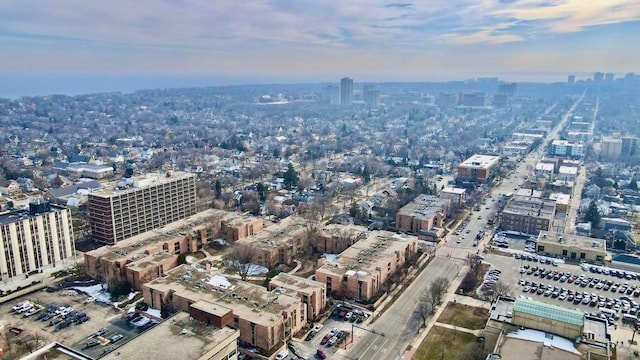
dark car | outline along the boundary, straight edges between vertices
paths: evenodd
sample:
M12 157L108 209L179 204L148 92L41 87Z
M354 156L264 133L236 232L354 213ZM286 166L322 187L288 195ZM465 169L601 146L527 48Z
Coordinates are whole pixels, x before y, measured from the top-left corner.
M315 337L316 333L315 331L312 331L306 336L305 341L309 341L313 339Z
M101 344L102 343L98 340L96 339L92 339L85 343L84 348L87 349Z

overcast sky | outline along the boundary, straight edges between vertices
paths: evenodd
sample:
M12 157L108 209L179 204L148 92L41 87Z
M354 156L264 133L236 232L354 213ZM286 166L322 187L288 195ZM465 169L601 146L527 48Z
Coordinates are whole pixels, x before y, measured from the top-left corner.
M257 81L296 82L335 81L345 75L360 81L423 81L460 80L481 76L497 76L508 81L533 80L564 81L569 73L586 75L595 71L613 72L617 75L640 70L640 0L435 0L394 3L374 0L343 1L175 0L120 0L98 1L76 0L0 0L0 72L14 76L22 74L64 74L78 76L153 76L218 77L232 83Z

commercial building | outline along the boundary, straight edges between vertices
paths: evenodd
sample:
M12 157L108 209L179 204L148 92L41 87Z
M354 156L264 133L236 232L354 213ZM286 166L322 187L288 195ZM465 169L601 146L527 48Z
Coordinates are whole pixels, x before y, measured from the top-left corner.
M466 200L466 189L462 188L446 187L441 190L439 194L440 198L450 200L453 206L461 206L465 204Z
M578 173L578 169L577 167L569 166L565 166L563 165L558 169L557 180L560 181L567 183L575 183Z
M408 204L402 207L396 214L396 228L401 231L418 235L422 231L428 231L435 227L443 227L443 222L450 210L451 200L430 195L422 194Z
M461 181L467 181L484 183L485 182L492 178L499 167L500 161L500 156L481 155L475 154L461 163L458 167L458 171L457 178Z
M341 79L340 88L340 104L343 106L348 106L352 105L353 97L353 79L346 77Z
M521 196L515 195L508 203L503 211L500 226L501 230L507 230L516 231L529 234L537 234L541 231L549 231L552 225L556 211L555 201L550 199L545 199L527 196Z
M133 289L138 290L142 289L142 285L163 275L168 271L178 266L178 255L198 251L207 243L216 239L219 231L221 219L229 214L220 210L209 209L182 220L174 222L161 228L149 231L119 242L112 246L106 246L84 253L85 273L90 277L104 283L127 281Z
M525 298L516 298L513 310L513 318L512 323L515 325L538 330L557 335L570 339L581 338L584 324L584 313L578 310L570 309Z
M327 293L339 298L354 299L366 302L378 294L383 284L388 281L409 261L415 258L418 248L417 237L402 237L397 234L385 231L371 231L366 238L361 240L343 252L333 260L325 262L321 267L317 269L315 275L316 281L325 284Z
M551 144L549 148L549 154L552 156L574 158L572 159L582 158L584 154L584 144L580 142L572 142L565 140L554 140Z
M543 163L541 162L536 164L535 170L535 174L536 178L539 178L544 179L548 181L552 180L554 172L554 164L550 163Z
M258 256L255 263L268 268L272 268L279 264L289 264L293 261L293 257L308 246L308 238L309 232L306 220L295 216L290 216L277 223L269 226L255 235L243 238L237 241L238 244L245 244L254 247L258 252Z
M571 234L560 234L546 231L542 231L538 234L537 247L537 252L553 256L560 256L568 259L602 263L607 258L606 241L602 239L598 239Z
M96 241L109 244L113 244L146 231L154 229L195 214L196 210L196 174L173 172L162 173L148 174L129 179L124 179L107 187L90 193L88 202L89 214L93 237Z
M328 85L323 88L322 93L323 98L324 102L329 104L330 105L340 105L340 86L336 85Z
M363 87L363 99L368 106L372 108L375 108L379 106L380 95L380 91L378 90L374 84L365 84Z
M90 178L95 179L101 179L109 177L113 175L114 171L112 166L99 165L86 163L80 164L70 164L64 169L68 175L72 175L78 177Z
M107 360L134 359L142 357L149 359L162 360L171 360L176 358L199 360L232 360L237 359L238 353L237 341L240 335L239 331L229 326L222 326L210 324L198 320L185 311L179 312L118 348L116 352L112 352L101 359Z
M483 92L472 92L470 93L460 93L458 98L460 106L471 107L484 107L486 104L486 94Z
M275 291L267 291L264 287L227 277L210 267L209 263L195 267L181 265L163 276L148 283L143 286L144 302L154 309L166 308L175 311L188 311L194 319L219 327L229 326L240 331L240 352L262 359L273 359L276 353L285 346L285 341L301 331L308 321L306 307L298 297ZM254 354L248 349L257 350Z
M307 318L312 321L318 318L327 304L326 289L326 285L320 282L282 272L269 281L268 290L277 293L284 293L291 296L297 296L302 302L306 306Z
M43 269L54 268L58 266L65 266L75 262L75 244L70 209L51 204L42 200L36 200L29 203L29 210L11 210L0 214L0 280L4 283L14 280L20 280Z
M622 139L619 134L615 135L602 137L600 156L601 160L615 160L619 159L622 154Z

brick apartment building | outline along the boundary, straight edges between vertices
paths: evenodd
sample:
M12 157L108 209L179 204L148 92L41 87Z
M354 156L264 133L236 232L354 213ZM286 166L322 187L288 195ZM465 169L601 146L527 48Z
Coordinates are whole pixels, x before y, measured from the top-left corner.
M260 350L259 354L250 353L240 348L245 354L263 359L273 359L278 351L285 345L285 341L301 331L307 323L306 305L295 295L291 296L282 292L268 291L263 287L231 278L204 268L198 269L183 265L142 286L144 300L152 309L160 309L164 306L176 311L189 311L195 319L217 326L222 325L229 326L240 331L240 343Z
M179 254L198 251L205 244L217 238L217 228L219 229L220 219L229 214L225 211L209 209L156 230L149 231L119 242L113 246L102 247L85 253L85 274L104 283L109 283L113 281L127 281L135 290L140 290L143 284L160 276L178 265L177 260Z
M371 231L366 238L361 240L343 252L334 261L328 261L316 270L315 277L318 282L325 284L327 293L339 298L357 299L361 301L367 301L376 295L380 290L382 285L388 280L411 259L415 257L418 249L417 238L413 237L401 237L397 234L385 231Z
M298 253L308 246L308 242L309 232L306 220L295 216L290 216L275 224L263 229L262 231L252 236L246 237L237 241L238 244L246 244L256 248L258 252L257 264L268 268L272 268L279 264L290 264Z
M437 196L421 194L411 202L400 209L396 215L396 228L401 231L418 235L422 231L429 231L434 227L443 227L443 222L450 210L451 203L450 199L435 197Z
M458 167L457 179L460 181L466 181L483 183L486 182L493 177L499 168L500 162L500 157L498 156L481 155L475 154L461 163Z
M91 192L88 196L88 205L90 222L93 236L96 241L108 244L113 244L125 239L187 217L196 213L196 176L192 174L179 172L167 172L142 175L128 179L123 179L101 189Z
M501 230L509 230L516 231L528 234L536 235L541 231L549 231L553 223L556 211L556 205L555 200L528 196L515 195L508 203L503 211L500 226Z
M307 316L310 321L316 320L325 308L327 304L326 289L326 285L320 282L282 272L271 279L268 286L268 290L283 293L300 298L302 302L306 307Z
M345 226L338 224L330 224L321 228L316 238L313 239L311 244L317 252L336 254L342 252L354 244L361 239L366 237L367 229L363 227L354 225Z

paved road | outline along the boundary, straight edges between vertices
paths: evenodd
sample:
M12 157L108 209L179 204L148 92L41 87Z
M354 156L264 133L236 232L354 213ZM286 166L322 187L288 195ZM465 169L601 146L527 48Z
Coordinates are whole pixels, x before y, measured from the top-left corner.
M383 314L372 325L365 327L370 330L374 330L377 334L370 333L363 330L355 329L355 340L343 358L348 359L397 359L409 343L418 333L422 321L415 311L419 298L435 278L442 277L453 279L457 272L462 266L463 262L437 256L432 262L415 280L407 291ZM385 336L379 335L383 332Z

